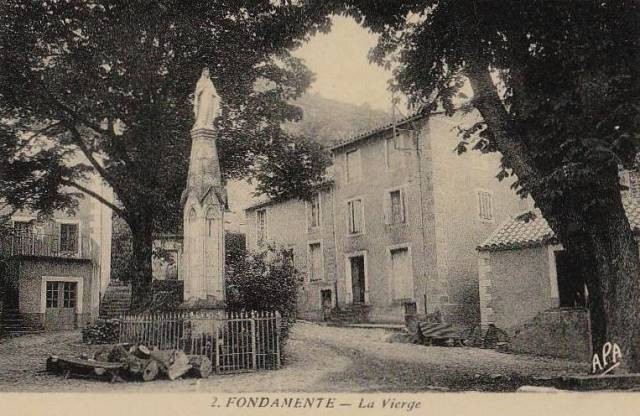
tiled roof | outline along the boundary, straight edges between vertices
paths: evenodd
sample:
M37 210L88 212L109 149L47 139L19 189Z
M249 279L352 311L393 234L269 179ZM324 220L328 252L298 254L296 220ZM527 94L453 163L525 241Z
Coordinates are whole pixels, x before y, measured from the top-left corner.
M336 150L345 146L359 141L367 138L373 135L393 128L394 122L391 122L371 130L366 131L339 141L332 146L330 150ZM420 113L416 113L406 117L395 122L396 126L398 127L405 124L420 118L424 115Z
M496 251L518 249L539 246L544 244L556 242L555 235L544 218L538 213L528 212L506 221L493 232L481 245L476 248L480 251ZM629 222L634 233L640 233L640 204L638 200L631 198L623 198L623 202Z
M266 195L258 195L251 198L248 205L244 207L244 211L247 211L260 208L277 202L281 202L284 200L275 200ZM327 189L324 187L329 187L333 185L334 181L334 176L332 167L330 166L322 181L318 186L322 189Z

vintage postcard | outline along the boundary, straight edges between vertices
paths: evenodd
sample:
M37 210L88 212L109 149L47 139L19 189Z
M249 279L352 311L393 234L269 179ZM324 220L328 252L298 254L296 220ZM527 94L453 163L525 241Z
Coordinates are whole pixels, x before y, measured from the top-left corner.
M310 0L218 1L4 0L0 5L0 400L9 414L141 413L170 414L474 414L492 411L510 414L632 412L640 380L640 4L634 1L552 1Z

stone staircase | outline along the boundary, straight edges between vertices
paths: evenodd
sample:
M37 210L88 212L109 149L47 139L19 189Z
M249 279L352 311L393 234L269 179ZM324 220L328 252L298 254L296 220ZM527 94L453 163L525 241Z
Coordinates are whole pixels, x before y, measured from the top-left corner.
M338 309L334 308L331 313L329 321L337 325L351 324L356 323L364 323L368 322L368 318L369 306L365 305L354 304L352 305L343 306Z
M131 299L131 287L130 285L118 282L111 282L108 286L102 298L99 311L99 319L111 319L116 318L129 311Z
M5 309L0 316L0 337L13 337L40 333L44 331L44 326L40 323L34 323L24 318L17 309Z

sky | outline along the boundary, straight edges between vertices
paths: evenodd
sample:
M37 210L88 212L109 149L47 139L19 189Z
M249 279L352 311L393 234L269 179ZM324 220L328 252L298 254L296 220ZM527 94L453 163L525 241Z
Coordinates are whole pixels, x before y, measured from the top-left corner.
M367 57L369 50L377 43L377 35L371 34L350 18L334 16L331 32L317 35L306 44L294 52L294 55L305 60L306 65L315 73L316 79L309 91L330 99L357 105L367 104L376 109L391 112L391 94L387 89L387 82L392 76L391 72L369 62ZM226 225L228 229L243 230L244 224L244 214L241 210L250 204L250 194L253 190L253 186L241 181L231 181L227 186L231 208L234 213L226 216ZM406 110L402 108L402 114L407 114Z
M387 90L387 82L391 77L391 72L369 62L367 56L369 49L376 44L377 36L367 31L350 18L335 16L333 20L333 25L330 33L317 35L306 44L294 52L295 56L304 59L307 65L316 75L316 80L309 90L327 98L358 105L367 103L373 108L390 111L391 107L391 94Z

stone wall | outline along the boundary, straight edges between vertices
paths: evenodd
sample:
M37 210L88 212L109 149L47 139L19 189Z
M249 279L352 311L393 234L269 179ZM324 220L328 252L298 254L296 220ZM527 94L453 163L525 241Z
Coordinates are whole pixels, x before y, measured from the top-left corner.
M556 308L541 312L533 318L521 325L506 330L511 338L509 346L509 350L513 352L561 358L584 362L591 362L591 339L589 319L589 314L585 309L562 308Z
M470 323L479 323L480 317L478 282L478 265L476 248L508 217L526 209L526 202L516 195L511 187L512 177L499 182L495 177L500 163L500 154L496 153L485 154L471 149L459 155L453 151L460 139L454 132L457 126L469 126L475 121L476 113L464 115L458 113L452 117L431 117L429 123L429 135L431 139L433 166L433 192L436 226L435 236L437 243L437 271L442 290L436 300L440 302L443 319L448 322ZM478 192L484 192L490 194L492 218L480 218Z
M548 246L514 250L501 251L481 254L482 274L480 281L480 292L483 317L482 324L493 323L499 328L505 329L519 325L532 318L540 312L559 305L557 295L552 294L551 278L556 278L550 271Z
M260 246L256 240L257 210L265 210L267 218L267 242L292 251L294 267L306 275L298 294L298 313L301 318L311 320L322 320L321 290L332 290L332 303L336 301L335 287L336 273L336 255L334 233L333 202L333 194L330 189L324 189L320 194L320 227L311 228L307 218L308 212L308 204L304 201L296 199L289 200L274 204L270 204L254 209L250 209L246 212L248 227L247 240L247 248L251 251L260 251L265 246ZM322 271L322 278L311 281L309 277L309 244L321 244L323 256Z

